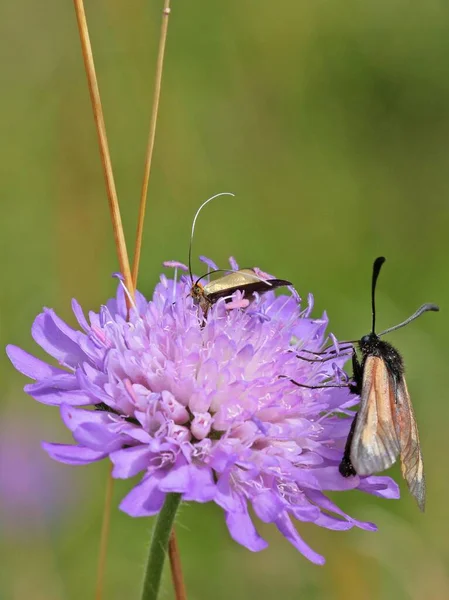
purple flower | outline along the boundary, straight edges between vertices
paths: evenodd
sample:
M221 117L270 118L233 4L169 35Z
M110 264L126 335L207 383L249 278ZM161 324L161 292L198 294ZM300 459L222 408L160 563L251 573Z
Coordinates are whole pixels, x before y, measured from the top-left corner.
M357 521L344 513L323 492L357 489L386 498L398 498L398 487L389 477L342 477L337 470L351 421L340 417L359 401L345 387L311 390L293 385L290 379L309 385L342 381L341 369L349 356L339 356L324 363L298 359L299 350L319 351L326 341L327 316L312 320L310 314L314 299L309 295L309 306L302 311L297 298L269 292L257 298L246 308L229 309L223 298L211 307L205 320L189 294L190 284L184 276L180 281L162 278L149 302L138 292L128 318L123 283L118 286L117 296L87 319L76 300L71 305L82 331L73 330L49 308L37 317L32 328L33 339L60 364L56 368L11 345L6 350L16 369L36 381L24 390L41 403L59 406L63 422L72 432L76 445L42 443L50 457L75 466L110 457L115 478L129 478L143 471L142 479L121 502L121 509L132 516L149 516L158 513L168 492L181 493L184 501L215 502L223 508L231 537L254 552L265 548L267 544L259 535L247 510L250 504L260 520L274 523L283 535L311 561L322 565L325 560L305 543L292 524L292 518L335 530L346 530L355 526L374 531L374 524ZM242 292L235 293L232 306L241 306Z

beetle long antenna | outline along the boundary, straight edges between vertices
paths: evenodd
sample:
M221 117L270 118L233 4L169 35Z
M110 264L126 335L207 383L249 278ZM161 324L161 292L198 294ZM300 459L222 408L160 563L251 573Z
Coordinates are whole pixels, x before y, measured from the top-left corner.
M374 262L373 266L372 281L371 295L372 315L372 333L375 334L375 323L376 319L375 300L375 293L377 281L381 268L386 259L383 257L378 257Z
M198 209L194 217L192 224L191 234L189 246L188 262L189 272L192 284L193 284L193 276L191 264L192 245L195 227L196 221L203 207L211 201L218 197L226 195L234 197L235 194L228 192L222 192L217 194L216 194L206 200Z
M382 336L390 332L398 329L403 327L419 317L424 313L430 311L438 312L439 308L436 304L426 303L419 308L416 312L403 322L397 325L387 329L379 334L377 336Z

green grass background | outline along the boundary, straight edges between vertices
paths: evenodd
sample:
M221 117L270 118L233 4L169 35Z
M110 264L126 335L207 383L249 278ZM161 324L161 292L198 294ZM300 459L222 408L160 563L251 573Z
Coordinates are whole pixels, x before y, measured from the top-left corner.
M398 323L425 301L439 302L442 313L429 315L388 338L404 353L412 398L419 423L428 484L427 511L423 516L405 490L401 501L380 501L353 491L337 499L352 515L378 522L379 532L333 532L299 524L302 536L328 559L324 568L311 565L269 526L259 527L270 542L269 550L254 555L229 539L221 510L212 505L183 507L178 518L178 531L190 600L258 599L445 599L449 597L448 460L448 403L446 378L448 357L449 153L449 6L443 0L273 1L263 0L173 0L139 288L149 295L167 258L186 261L192 216L199 204L214 193L231 190L236 196L211 203L199 219L193 255L206 254L223 266L231 253L244 265L254 265L293 281L301 294L315 293L317 315L326 308L334 332L341 338L361 337L370 327L369 286L372 260L381 253L388 258L377 289L380 328ZM97 309L115 290L110 274L118 269L72 2L18 0L0 5L1 122L0 155L1 340L36 351L29 332L34 315L48 305L73 324L69 300L75 296L85 308ZM23 491L14 508L2 508L0 530L0 598L19 600L92 598L107 464L74 469L51 462L39 448L39 440L68 441L56 409L39 405L22 392L24 381L2 356L1 367L0 429L12 439L2 451L1 470L21 478ZM98 0L87 7L125 231L131 250L133 243L147 134L162 1ZM105 599L137 598L152 522L145 519L132 519L114 509L109 553ZM42 487L63 486L67 498L47 515L35 500L36 480ZM24 476L15 462L20 447L35 481ZM118 481L113 495L116 507L130 485ZM168 576L161 598L173 598ZM390 472L399 481L398 468Z

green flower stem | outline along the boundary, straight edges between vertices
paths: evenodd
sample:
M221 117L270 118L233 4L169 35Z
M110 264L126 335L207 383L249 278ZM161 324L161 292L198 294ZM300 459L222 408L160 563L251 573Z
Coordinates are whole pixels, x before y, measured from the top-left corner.
M181 494L167 494L165 502L157 518L153 531L143 585L141 600L157 600L160 586L164 562L167 552L169 539L175 516L177 510L181 501Z

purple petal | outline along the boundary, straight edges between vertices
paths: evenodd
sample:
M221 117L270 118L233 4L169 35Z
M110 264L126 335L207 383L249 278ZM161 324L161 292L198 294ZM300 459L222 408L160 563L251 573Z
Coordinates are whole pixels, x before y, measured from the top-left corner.
M239 266L237 262L233 256L229 257L229 262L232 270L236 271L239 270Z
M306 522L311 522L315 523L319 519L320 515L320 510L317 506L313 506L307 498L302 504L298 505L295 504L289 507L289 513L298 520Z
M260 551L266 548L268 544L258 533L248 513L246 505L246 501L242 499L240 506L240 510L226 513L226 523L231 536L233 539L250 550L255 552Z
M280 531L288 541L307 558L312 562L319 565L323 565L325 561L324 557L320 555L310 548L301 538L291 522L291 521L286 512L276 521L276 525Z
M114 466L112 474L114 478L120 478L124 479L132 477L148 467L151 454L151 452L147 446L137 446L124 449L121 449L111 453L110 458Z
M64 423L69 430L73 432L81 426L90 423L108 425L111 421L111 414L104 411L88 410L76 408L68 404L65 403L61 405L61 416Z
M353 489L359 486L360 480L358 476L344 478L339 472L337 466L330 466L317 469L313 472L320 485L320 489L331 491L343 491Z
M76 375L79 386L86 395L86 396L90 398L90 403L92 404L102 402L113 408L115 407L115 403L114 399L105 392L100 386L96 385L88 375L80 368L76 370Z
M213 478L211 469L207 467L199 467L192 465L183 465L171 469L161 482L160 487L161 491L182 493L184 501L209 502L215 497L216 487Z
M216 492L215 501L218 505L222 507L225 511L230 512L238 510L239 502L236 496L233 492L230 486L229 477L229 473L224 473L219 479Z
M217 473L221 473L220 482L225 478L230 476L228 471L227 475L225 473L231 465L235 463L237 459L237 455L234 449L230 446L225 446L225 444L222 444L215 446L209 460L210 465Z
M300 339L302 343L302 346L310 350L318 350L321 345L323 335L328 323L327 318L319 319L312 319L302 318L297 320L294 329L294 335Z
M147 309L148 307L148 301L142 293L141 293L137 290L135 290L135 294L134 298L137 309L139 315L143 315Z
M370 531L376 531L377 527L373 523L360 521L356 520L349 516L327 497L322 492L312 491L307 493L307 497L316 505L327 512L333 519L332 513L334 513L342 518L352 526L356 526L362 529ZM335 528L323 524L325 520L321 519L321 521L317 521L317 524L331 529Z
M168 492L183 493L183 500L189 501L206 502L210 501L214 498L216 489L212 474L212 470L208 467L202 467L190 464L182 464L185 459L182 454L178 459L176 466L172 467L161 481L159 488L161 491Z
M189 489L183 494L183 500L200 502L201 503L208 502L214 499L216 492L216 485L213 479L212 470L208 467L199 467L191 465L190 468L191 479Z
M90 332L91 328L88 322L87 321L82 308L76 299L72 299L72 309L75 316L79 324L84 330L86 333Z
M75 441L80 444L96 451L102 450L105 453L109 453L122 447L126 441L124 437L113 430L108 429L115 424L109 413L101 411L90 411L79 409L64 404L61 408L61 416L65 424L72 432Z
M269 491L261 493L251 499L255 513L262 521L267 523L275 521L279 516L281 512L285 509L285 504L274 492Z
M124 288L122 284L118 285L116 298L117 302L116 306L118 315L119 315L126 319L128 311L126 300L126 296Z
M6 352L14 367L20 372L28 377L36 380L49 378L66 372L53 366L52 366L29 354L17 346L11 345L6 346Z
M184 271L189 271L189 268L184 264L178 261L163 261L163 266L170 268L176 269L178 268Z
M159 479L154 475L149 475L142 482L132 489L126 497L122 501L120 505L120 509L131 516L138 517L152 516L158 513L164 504L166 494L158 489Z
M212 260L206 257L201 255L199 258L200 261L208 266L211 271L218 270L219 268L217 264Z
M52 377L33 384L28 384L24 387L24 391L38 401L45 404L52 405L58 405L65 403L77 406L92 404L91 397L79 389L79 386L75 375L68 373L60 373Z
M103 459L107 454L101 451L97 451L87 448L81 446L42 442L42 447L49 455L53 459L66 464L75 465L84 465Z
M311 314L314 306L314 298L313 294L309 293L308 295L307 302L307 307L302 311L301 316L306 318L310 317Z
M108 300L105 307L109 312L112 318L122 317L123 319L127 318L128 311L125 292L124 285L122 277L118 277L119 281L119 285L117 287L116 297Z
M136 426L136 427L131 428L127 431L127 435L131 438L144 444L149 444L153 439L147 432L140 428L141 427Z
M328 515L321 512L318 517L313 520L314 524L330 530L339 531L346 531L354 527L354 523L343 519L340 519L334 516Z
M183 493L187 491L190 483L190 476L189 465L185 464L173 467L165 476L161 481L159 488L162 492L167 492Z
M388 499L399 499L400 495L400 491L399 487L395 481L388 477L382 476L370 476L368 477L360 478L360 482L358 486L358 489L376 496Z
M76 332L65 324L51 309L45 309L45 311L36 317L32 327L32 335L37 344L41 346L46 352L58 360L62 364L69 367L74 368L88 360L88 358L80 348L76 340Z

